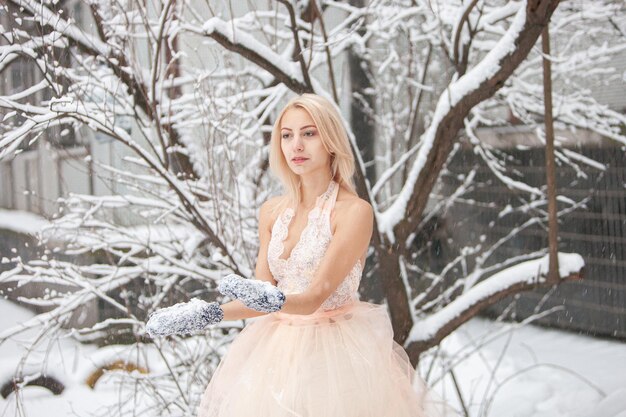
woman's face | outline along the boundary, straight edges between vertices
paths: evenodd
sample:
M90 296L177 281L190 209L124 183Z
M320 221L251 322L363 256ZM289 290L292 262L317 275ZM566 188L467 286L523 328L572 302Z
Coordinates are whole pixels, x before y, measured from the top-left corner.
M306 110L299 108L292 108L285 112L281 120L281 150L289 166L293 172L299 175L307 175L316 172L320 172L328 173L330 169L330 155L326 150L323 145L319 132L312 119Z

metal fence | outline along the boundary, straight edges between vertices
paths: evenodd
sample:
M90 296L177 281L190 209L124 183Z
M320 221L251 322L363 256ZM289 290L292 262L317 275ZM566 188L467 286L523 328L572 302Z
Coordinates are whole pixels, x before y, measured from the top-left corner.
M584 174L560 162L557 163L557 194L578 200L587 199L586 206L564 216L559 223L559 252L576 252L584 257L585 263L585 278L580 281L564 283L550 290L538 290L507 298L486 311L490 315L499 315L504 312L515 319L522 319L534 313L541 302L541 311L555 307L559 309L536 321L542 324L600 336L626 338L626 153L622 147L603 144L579 146L572 150L609 166L605 171L590 168L578 161L584 168ZM448 214L449 232L457 245L476 241L476 236L485 235L486 243L496 241L507 234L529 217L528 213L509 213L499 219L498 215L507 204L516 205L529 197L508 188L478 159L473 150L461 150L448 166L450 177L476 169L477 188L464 197L479 202L494 204L457 204ZM507 164L507 172L522 173L527 183L541 189L546 184L544 149L540 147L526 150L506 150L510 160ZM521 230L517 236L497 251L491 262L499 262L506 258L547 247L547 226L543 224ZM452 190L453 182L449 182L444 193ZM558 203L559 210L566 208L568 204Z

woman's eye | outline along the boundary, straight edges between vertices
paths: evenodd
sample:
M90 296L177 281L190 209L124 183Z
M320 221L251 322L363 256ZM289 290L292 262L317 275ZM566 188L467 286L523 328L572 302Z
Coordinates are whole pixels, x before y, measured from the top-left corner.
M305 136L314 136L315 132L316 131L306 131L305 134Z
M282 134L282 138L284 139L288 139L290 136L290 134L286 133L284 134Z

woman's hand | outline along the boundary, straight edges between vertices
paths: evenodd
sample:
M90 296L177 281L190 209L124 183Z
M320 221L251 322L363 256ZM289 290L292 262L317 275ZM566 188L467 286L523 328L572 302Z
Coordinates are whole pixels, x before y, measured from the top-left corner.
M282 291L270 283L266 281L251 279L246 279L236 274L230 274L219 280L218 289L220 293L233 299L238 299L247 307L256 311L269 313L277 311L281 309L285 301L285 296Z
M208 303L197 298L192 298L189 302L176 304L172 306L158 310L150 314L149 319L146 325L146 330L150 337L161 337L176 334L191 334L203 329L208 325L220 322L223 318L224 314L222 309L217 302Z

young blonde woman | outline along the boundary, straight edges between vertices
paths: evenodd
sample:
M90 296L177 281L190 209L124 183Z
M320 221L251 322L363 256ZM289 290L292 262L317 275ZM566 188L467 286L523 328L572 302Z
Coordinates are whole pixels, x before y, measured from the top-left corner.
M147 330L154 336L189 332L220 321L259 317L250 321L233 342L214 374L202 398L198 411L198 417L368 417L432 417L435 411L427 411L424 382L416 376L405 352L393 339L392 326L385 307L359 300L358 289L373 228L373 210L369 203L357 196L353 183L354 161L340 116L332 103L317 95L304 94L291 100L280 113L273 128L270 147L270 168L284 186L285 194L270 199L261 206L259 216L259 233L260 245L254 279L246 279L232 274L222 279L217 289L234 300L221 305L195 300L187 305L183 314L174 307L166 314L152 315Z

